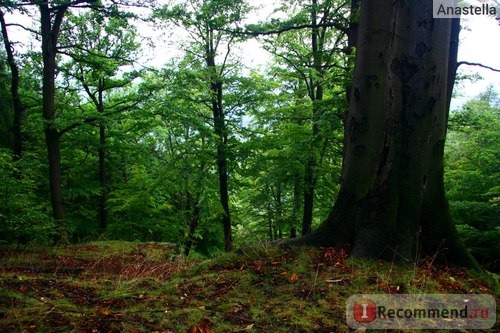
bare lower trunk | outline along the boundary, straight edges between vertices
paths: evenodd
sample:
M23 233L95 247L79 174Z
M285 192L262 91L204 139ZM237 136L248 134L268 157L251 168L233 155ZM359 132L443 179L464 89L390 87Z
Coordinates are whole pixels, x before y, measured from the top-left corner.
M227 167L227 159L225 151L226 147L226 141L224 121L223 116L216 116L214 112L215 130L219 138L217 150L217 166L219 182L219 198L223 210L222 223L224 234L224 243L226 252L232 251L232 241L231 222L229 206L228 174Z
M188 235L185 240L184 245L184 254L187 256L190 252L194 242L196 229L197 229L199 222L201 208L199 204L199 196L197 193L195 198L192 198L189 192L187 196L188 203L186 207L190 212L192 207L191 219L189 228Z
M104 125L99 125L99 138L100 140L98 156L99 156L99 180L100 184L99 207L99 222L101 230L106 230L108 222L107 208L108 190L108 186L106 164L106 152L105 148L106 142L106 133Z
M304 195L302 225L302 229L301 234L304 235L310 234L312 230L312 226L314 203L314 197L315 187L313 183L314 173L314 162L315 157L311 157L306 167L304 181Z
M67 226L65 218L63 201L61 171L60 152L59 133L52 128L49 127L45 129L45 133L49 165L49 188L53 213L53 217L57 224L59 229L59 238L58 242L62 244L67 244L69 242Z
M313 65L315 72L309 79L309 96L312 102L312 114L311 118L312 122L311 140L308 152L308 158L305 166L304 179L304 199L302 225L302 235L306 235L310 233L312 229L312 223L313 217L315 189L317 181L317 170L319 158L318 149L321 141L319 127L319 123L322 111L317 102L323 100L323 79L324 75L323 60L323 47L325 40L325 34L321 38L319 29L317 26L317 15L318 5L317 0L312 0L311 9L311 24L313 27L311 33L311 48L313 56Z

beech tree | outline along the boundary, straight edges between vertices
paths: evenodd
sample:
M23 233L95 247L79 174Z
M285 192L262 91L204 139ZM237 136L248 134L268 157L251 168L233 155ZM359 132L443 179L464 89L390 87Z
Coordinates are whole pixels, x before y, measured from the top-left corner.
M444 190L443 171L443 157L448 113L456 67L459 27L458 19L432 19L432 0L416 2L396 2L377 0L365 0L360 3L361 14L358 29L355 71L349 101L349 108L345 125L344 152L340 191L328 217L314 233L296 240L289 240L286 244L307 244L335 246L351 246L353 257L410 260L423 255L432 255L464 265L474 265L475 261L468 253L459 238L452 222Z
M24 27L29 31L37 33L41 40L42 68L42 113L44 124L44 132L48 158L49 190L53 217L59 227L58 239L62 243L68 243L68 234L63 202L62 183L61 151L60 142L61 137L65 132L57 127L58 112L55 101L56 89L56 84L58 44L62 25L68 11L72 8L82 8L107 10L104 5L96 0L52 1L43 2L35 0L25 2L19 1L10 1L2 2L2 5L9 9L23 10L24 6L33 6L38 8L41 28L37 31ZM130 2L126 5L135 5Z
M329 119L334 112L341 114L344 108L343 103L335 103L334 96L342 94L343 82L349 73L348 59L346 55L345 42L348 23L347 16L348 9L345 1L323 0L325 1L310 0L297 2L300 9L282 29L283 31L274 38L266 41L265 48L275 56L277 62L284 64L291 69L294 74L284 74L294 80L300 81L296 88L303 90L302 96L310 101L301 107L310 109L310 136L304 156L302 227L302 235L310 234L312 227L315 193L321 169L324 165L325 153L331 142L331 138L335 125L338 121ZM295 27L301 24L304 28L292 31L288 25L293 23Z
M235 29L248 9L244 1L240 0L236 1L190 0L185 3L163 8L157 11L157 17L171 21L187 30L192 39L192 48L189 52L205 63L205 69L204 78L207 83L208 99L202 103L209 106L213 115L213 130L217 139L216 160L219 182L219 199L223 211L221 220L223 225L226 251L232 251L232 241L231 218L229 204L228 140L227 113L224 107L224 83L226 77L235 67L229 63L232 48L238 39L228 31Z
M55 92L56 60L58 40L62 23L66 13L71 6L76 6L93 1L81 0L80 1L61 3L35 2L39 9L40 15L40 19L42 46L41 45L43 64L43 88L42 111L44 122L44 130L48 156L49 168L49 185L53 217L56 221L59 227L59 237L61 243L69 243L68 236L67 225L64 212L63 197L62 190L60 140L61 134L56 126L57 112L55 106Z
M99 131L98 162L98 176L100 185L99 204L99 223L102 230L106 229L108 224L107 203L109 192L109 173L107 165L107 129L112 123L112 116L130 108L137 103L124 96L110 103L109 98L112 93L128 87L139 74L135 72L127 73L121 73L123 67L132 64L137 55L139 44L135 41L136 33L125 17L120 17L116 12L108 17L97 11L92 11L75 16L71 14L67 15L65 30L66 33L62 34L59 52L73 59L64 64L61 69L67 78L69 86L80 85L97 112L86 117L85 122L96 123Z

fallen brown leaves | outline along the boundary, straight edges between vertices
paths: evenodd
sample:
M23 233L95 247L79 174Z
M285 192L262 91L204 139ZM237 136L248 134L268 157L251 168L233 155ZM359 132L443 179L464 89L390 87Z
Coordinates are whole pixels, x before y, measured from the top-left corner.
M187 332L188 333L211 333L210 329L210 325L212 324L211 320L207 318L202 318L198 324L190 327Z

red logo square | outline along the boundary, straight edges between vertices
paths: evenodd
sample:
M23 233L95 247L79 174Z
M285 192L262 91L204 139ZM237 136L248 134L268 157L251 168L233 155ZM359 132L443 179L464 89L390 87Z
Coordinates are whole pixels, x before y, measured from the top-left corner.
M354 305L353 312L354 319L358 322L368 323L374 321L376 318L376 307L375 303L370 300L359 300L361 301L357 301Z

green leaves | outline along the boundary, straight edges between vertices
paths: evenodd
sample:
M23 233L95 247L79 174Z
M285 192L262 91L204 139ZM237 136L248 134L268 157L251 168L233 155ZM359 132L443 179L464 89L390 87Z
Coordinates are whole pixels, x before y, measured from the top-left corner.
M39 174L44 171L35 155L31 153L25 153L23 159L14 163L12 160L11 152L0 148L0 241L19 243L25 243L34 240L45 244L49 244L55 231L55 226L54 222L46 213L48 209L48 204L44 199L37 195L38 181ZM16 171L20 176L19 178L14 178L13 175Z
M500 207L497 202L500 194L500 100L493 88L489 87L485 92L465 103L461 110L450 113L448 135L445 156L446 165L445 174L445 182L450 203L451 212L460 234L475 256L486 266L496 271L499 267L494 265L494 261L500 254L498 240Z
M57 116L52 121L61 136L64 194L69 226L76 240L92 237L100 232L98 218L102 208L109 213L109 228L105 236L147 240L166 240L182 243L194 219L200 223L191 236L198 241L198 249L209 252L224 244L220 221L225 213L220 199L219 155L225 155L228 184L236 242L242 242L244 234L257 239L267 237L269 224L273 230L272 238L288 236L302 213L304 175L310 151L322 159L314 167L318 180L316 215L319 221L330 206L337 189L336 180L339 172L342 117L345 108L344 91L351 59L341 52L345 38L331 23L344 18L343 2L326 0L312 8L308 1L284 2L280 9L286 18L244 28L250 4L243 0L189 0L169 2L165 7L150 8L158 27L184 51L182 59L173 61L159 70L138 70L136 65L145 55L131 14L122 12L118 5L103 6L97 2L92 10L84 8L68 12L63 24L58 46L56 104ZM40 53L30 53L24 67L26 87L23 92L31 103L25 127L29 150L45 157L45 146L41 139L43 128L39 107L42 91L40 83ZM234 54L239 42L251 36L240 32L278 29L287 30L268 38L268 49L275 54L275 62L266 73L248 70ZM35 158L29 170L34 178L27 189L34 198L24 200L23 209L47 199L45 186L47 163ZM314 49L311 45L313 29L322 41ZM186 40L180 41L179 27L186 31ZM316 12L317 26L311 23L312 10ZM16 183L11 179L2 183L10 185Z
M244 0L190 0L182 3L171 6L167 5L157 9L153 12L153 17L157 19L176 22L186 28L190 29L195 28L195 30L203 31L206 29L219 30L226 29L230 26L233 26L242 20L245 14L249 11L249 7Z
M73 60L72 69L72 75L76 76L81 80L90 81L88 80L96 81L100 78L116 75L120 67L131 64L137 56L137 51L139 47L137 40L137 34L133 25L129 24L127 20L121 17L106 17L102 14L95 11L91 11L77 15L69 14L65 26L67 33L62 33L59 51Z

